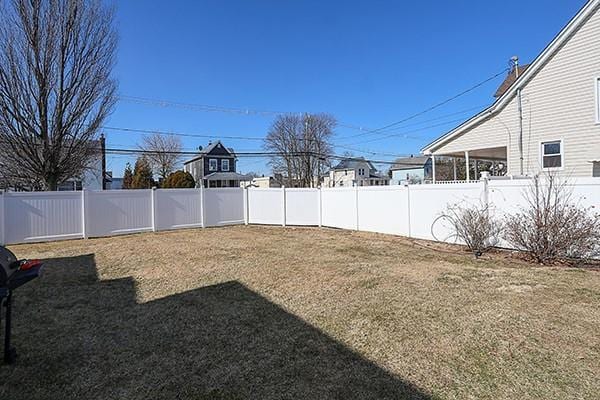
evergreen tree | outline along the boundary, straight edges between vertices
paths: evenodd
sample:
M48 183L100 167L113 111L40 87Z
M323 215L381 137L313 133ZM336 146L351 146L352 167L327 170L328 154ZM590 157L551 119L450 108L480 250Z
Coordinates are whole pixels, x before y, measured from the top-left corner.
M164 182L163 187L166 188L195 188L195 182L193 177L190 173L179 170L170 174Z
M129 161L126 165L124 172L123 177L122 189L131 189L132 187L133 173Z
M152 188L155 184L150 164L146 158L142 156L137 159L134 167L132 183L130 188L137 189L147 189Z

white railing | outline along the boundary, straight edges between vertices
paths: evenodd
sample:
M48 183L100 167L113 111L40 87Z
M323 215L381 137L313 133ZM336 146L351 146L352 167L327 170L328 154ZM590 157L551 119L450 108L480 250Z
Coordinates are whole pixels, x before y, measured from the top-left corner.
M0 195L0 243L10 244L106 236L138 232L243 224L262 224L288 226L322 226L393 234L423 239L454 241L451 230L440 217L450 204L487 202L499 217L517 210L525 204L523 193L530 183L526 180L491 180L479 182L457 182L439 185L377 186L317 189L255 188L119 190L104 191L5 193ZM600 177L573 180L573 195L581 205L600 210Z

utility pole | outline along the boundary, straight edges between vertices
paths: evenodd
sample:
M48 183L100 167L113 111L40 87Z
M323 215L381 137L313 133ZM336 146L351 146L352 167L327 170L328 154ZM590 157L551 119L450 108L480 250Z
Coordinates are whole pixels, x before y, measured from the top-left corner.
M105 137L103 133L100 136L101 158L101 166L102 186L101 184L102 190L106 190L106 152Z

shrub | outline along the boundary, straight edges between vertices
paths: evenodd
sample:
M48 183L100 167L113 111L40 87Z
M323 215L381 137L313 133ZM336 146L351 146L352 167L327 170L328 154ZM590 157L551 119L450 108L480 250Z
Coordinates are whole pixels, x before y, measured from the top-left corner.
M463 241L468 248L478 257L491 248L498 244L502 227L501 222L496 220L490 213L488 205L465 205L461 203L449 206L444 216L449 221L456 236Z
M195 181L193 177L190 173L186 172L180 170L172 173L167 177L163 184L163 188L195 188Z
M590 258L600 254L600 217L596 214L592 214L591 209L582 206L573 199L572 191L565 181L551 175L543 179L535 178L530 186L525 192L526 206L516 213L506 217L505 225L506 229L505 238L511 245L530 254L533 259L539 263L546 263L561 259L573 258L578 259Z

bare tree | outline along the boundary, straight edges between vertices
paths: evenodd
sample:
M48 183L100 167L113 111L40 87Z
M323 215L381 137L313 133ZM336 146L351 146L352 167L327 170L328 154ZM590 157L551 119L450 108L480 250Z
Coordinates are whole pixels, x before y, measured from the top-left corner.
M269 131L264 146L266 150L278 154L271 158L271 165L274 173L283 175L284 184L288 186L313 187L318 184L318 179L328 166L330 157L332 153L331 139L337 122L333 116L326 114L304 114L302 115L286 115L277 117Z
M572 190L567 181L553 174L549 174L542 177L536 177L524 194L526 201L526 206L516 213L506 217L505 230L505 237L507 241L517 248L528 252L538 263L545 263L568 258L582 259L594 257L600 254L600 216L590 208L582 206L580 201L574 198Z
M115 103L116 83L111 77L117 40L113 25L113 11L102 4L101 0L13 0L0 7L0 164L6 178L15 181L36 181L48 190L55 190L59 184L70 178L81 175L97 159L98 151L95 141L99 129Z
M182 146L180 138L175 136L166 136L155 133L155 134L144 136L142 140L141 149L147 152L146 157L150 163L154 173L164 180L174 171L181 159L181 153Z

